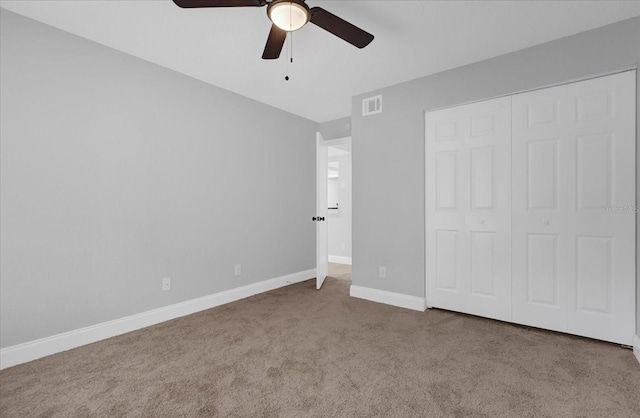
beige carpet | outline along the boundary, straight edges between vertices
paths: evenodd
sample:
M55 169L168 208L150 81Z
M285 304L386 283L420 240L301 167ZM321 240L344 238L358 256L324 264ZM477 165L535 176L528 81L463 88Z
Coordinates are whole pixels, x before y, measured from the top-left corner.
M314 281L305 282L1 371L0 376L0 417L196 417L219 416L244 417L367 417L372 416L405 417L640 417L640 366L631 351L615 345L438 310L420 313L348 297L349 280L328 278L320 291L314 290Z

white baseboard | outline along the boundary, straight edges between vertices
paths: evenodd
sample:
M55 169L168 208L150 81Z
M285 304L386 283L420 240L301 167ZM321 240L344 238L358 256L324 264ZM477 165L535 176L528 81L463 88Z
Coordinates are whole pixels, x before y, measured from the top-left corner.
M633 339L633 352L639 363L640 361L640 337L639 335L635 335Z
M426 299L422 297L418 297L375 289L352 285L350 286L350 296L362 299L409 309L419 311L425 311L426 307Z
M328 261L332 263L335 263L348 265L352 265L352 258L350 257L335 256L329 255L328 257Z
M308 280L316 276L316 268L232 289L141 313L44 338L5 348L0 351L0 370L9 367L112 337L208 309L292 284Z

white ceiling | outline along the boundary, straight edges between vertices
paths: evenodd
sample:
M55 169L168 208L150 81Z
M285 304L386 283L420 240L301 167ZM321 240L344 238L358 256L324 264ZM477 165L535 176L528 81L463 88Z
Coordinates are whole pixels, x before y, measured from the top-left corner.
M263 61L261 56L270 27L265 8L227 8L181 9L170 0L26 0L16 1L0 0L1 7L29 17L234 92L318 122L323 122L350 115L352 96L549 41L640 15L640 1L350 1L306 0L310 6L320 6L375 35L374 41L364 49L360 50L310 23L293 34L294 64L288 64L283 54L279 60Z

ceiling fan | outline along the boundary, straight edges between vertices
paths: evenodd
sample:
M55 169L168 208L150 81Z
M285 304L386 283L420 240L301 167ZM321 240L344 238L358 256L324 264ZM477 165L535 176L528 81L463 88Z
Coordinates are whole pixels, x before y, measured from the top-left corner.
M277 59L280 55L288 32L297 30L310 22L350 43L359 48L364 48L373 40L374 36L350 23L319 7L309 8L304 0L177 0L173 0L177 6L184 8L221 7L260 7L267 6L267 14L272 23L272 25L262 57L264 59Z

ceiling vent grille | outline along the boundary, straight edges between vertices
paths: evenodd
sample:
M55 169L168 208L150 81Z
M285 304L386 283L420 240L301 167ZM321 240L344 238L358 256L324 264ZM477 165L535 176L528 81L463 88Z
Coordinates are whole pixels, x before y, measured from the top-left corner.
M367 116L383 112L382 111L382 95L372 97L363 99L362 104L363 105L362 114L363 116Z

